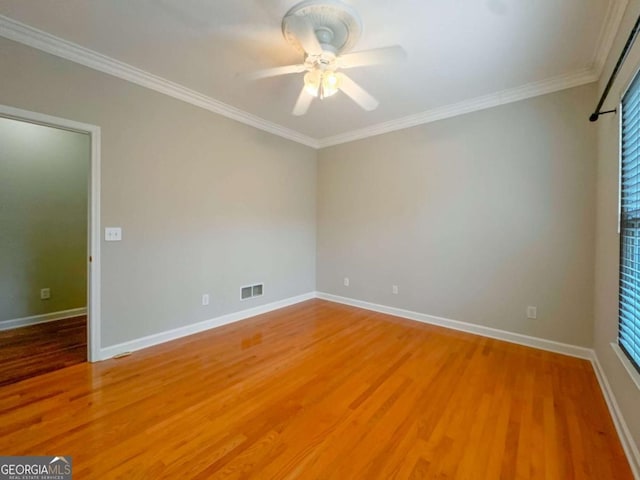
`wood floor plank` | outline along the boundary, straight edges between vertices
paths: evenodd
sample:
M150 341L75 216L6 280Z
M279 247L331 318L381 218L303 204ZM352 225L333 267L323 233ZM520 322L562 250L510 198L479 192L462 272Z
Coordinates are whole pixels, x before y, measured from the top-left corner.
M76 478L97 478L110 471L110 478L295 479L539 479L633 479L590 362L319 300L311 301L135 353L128 357L94 364L83 363L0 387L0 450L4 455L52 454L73 456Z
M87 322L86 315L8 330L0 331L0 386L18 382L22 380L86 361L87 357Z

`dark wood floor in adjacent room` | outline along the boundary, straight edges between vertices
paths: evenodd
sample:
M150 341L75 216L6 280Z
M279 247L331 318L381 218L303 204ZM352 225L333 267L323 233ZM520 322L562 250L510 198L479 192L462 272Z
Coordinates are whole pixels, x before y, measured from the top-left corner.
M85 315L76 317L9 330L0 331L0 386L9 384L79 363L85 362L87 357L87 319Z
M626 480L632 477L590 362L318 300L311 301L133 354L129 357L92 364L80 364L0 388L0 451L4 455L72 455L75 478L261 479L558 479Z

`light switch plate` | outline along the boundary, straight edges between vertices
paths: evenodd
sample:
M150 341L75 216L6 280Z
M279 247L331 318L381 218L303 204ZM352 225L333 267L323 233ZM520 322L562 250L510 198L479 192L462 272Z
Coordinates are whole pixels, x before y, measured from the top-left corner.
M106 227L105 230L105 241L121 241L122 239L122 229L119 227Z

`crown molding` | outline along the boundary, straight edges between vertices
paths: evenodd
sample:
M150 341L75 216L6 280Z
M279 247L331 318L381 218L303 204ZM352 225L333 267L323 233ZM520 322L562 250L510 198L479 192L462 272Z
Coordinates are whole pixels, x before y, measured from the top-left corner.
M172 97L240 122L270 133L314 148L318 148L318 140L259 117L180 85L130 65L50 34L0 14L0 36L57 56Z
M161 93L270 133L316 149L337 145L477 111L514 102L597 81L601 72L595 66L604 63L613 42L628 0L611 0L605 24L600 34L599 45L594 56L594 67L478 97L356 130L333 136L317 139L256 116L173 82L17 21L8 17L0 15L0 36L125 80Z
M629 0L610 0L606 16L600 32L596 48L592 62L593 68L599 78L602 73L606 60L609 55L620 26L623 17Z
M584 69L573 73L567 74L474 98L453 104L440 107L398 119L338 135L324 138L319 140L319 147L323 148L366 138L441 120L518 101L598 81L598 76L593 69Z

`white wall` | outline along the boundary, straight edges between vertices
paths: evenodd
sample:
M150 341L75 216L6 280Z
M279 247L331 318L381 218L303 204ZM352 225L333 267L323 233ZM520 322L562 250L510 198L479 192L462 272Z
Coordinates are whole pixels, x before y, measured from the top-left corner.
M618 315L619 249L618 220L619 132L619 115L602 115L597 123L599 144L597 198L596 261L594 299L595 297L594 348L636 445L640 449L640 389L636 386L615 353L610 343L617 343ZM599 91L603 90L615 63L640 12L640 0L631 0L629 4L617 37L606 64L605 70L602 76ZM619 75L604 106L606 110L617 107L627 86L640 66L640 43L637 42Z
M89 136L82 134L4 118L0 118L0 322L20 318L78 308L86 307L87 211L88 174L90 161ZM51 299L41 300L40 288L50 288Z
M0 39L0 63L2 70L0 100L2 104L100 126L102 130L102 226L122 226L123 241L102 243L102 348L315 290L315 219L316 151L160 94L4 39ZM264 296L240 302L240 286L264 281ZM211 293L210 306L201 306L201 294Z
M318 163L318 267L317 286L319 291L582 346L592 345L592 312L596 146L596 127L587 121L596 93L594 84L321 150ZM528 304L539 308L536 321L525 318ZM392 295L392 284L399 285L399 295ZM350 277L350 287L343 286L343 277Z

